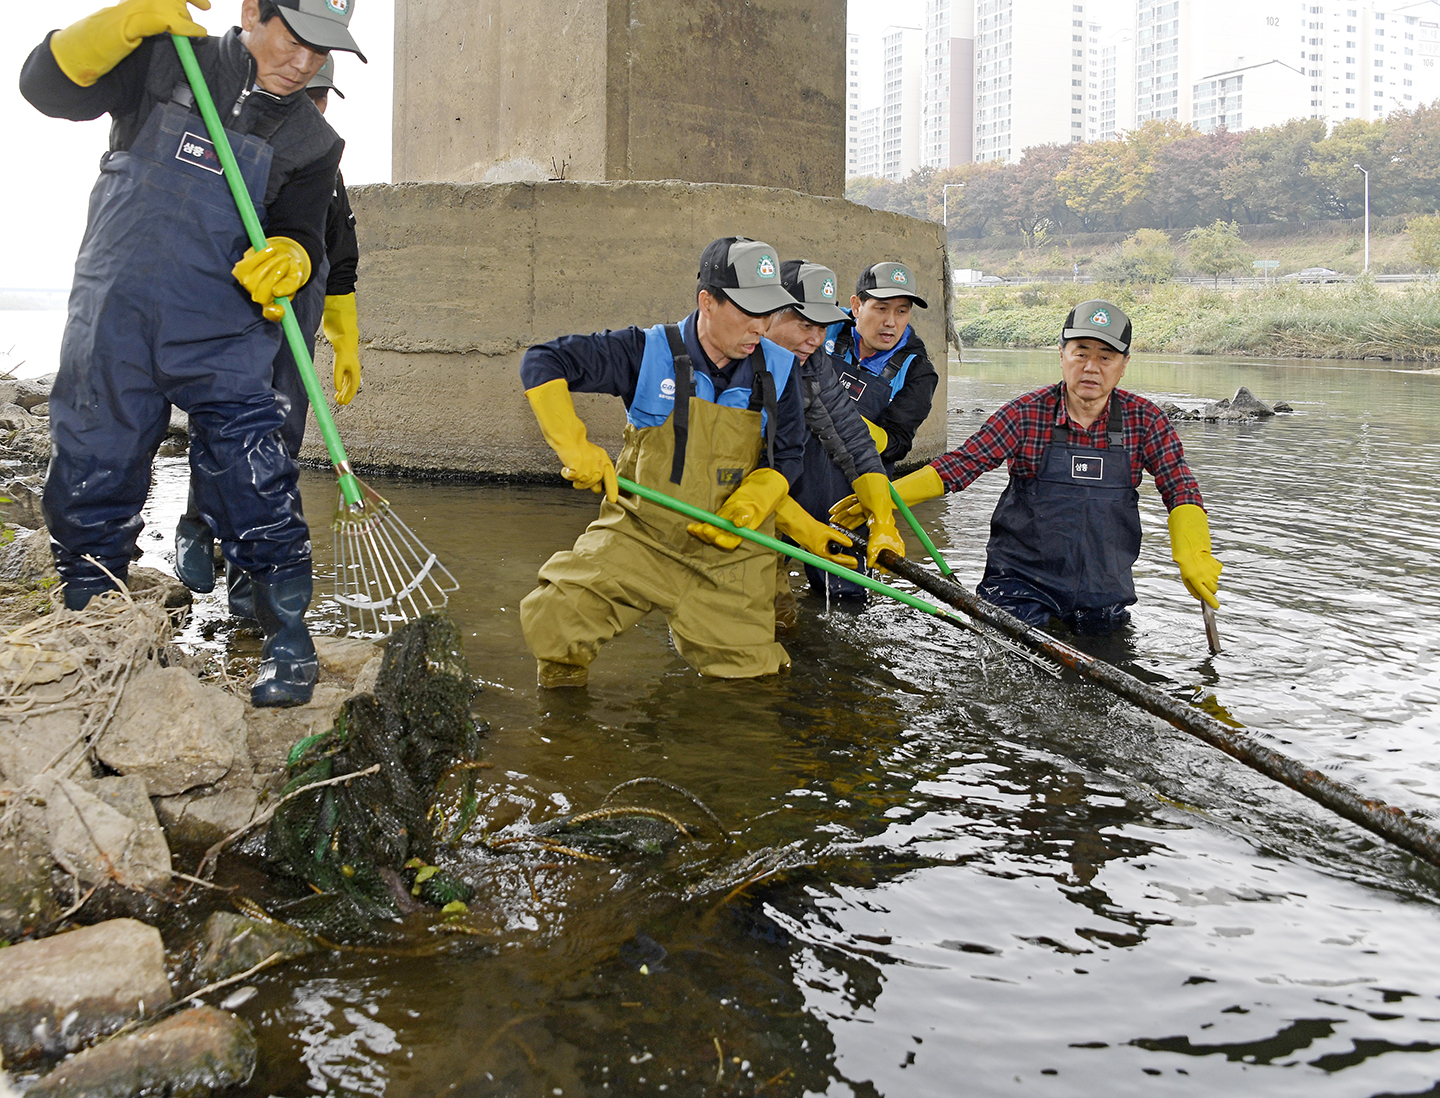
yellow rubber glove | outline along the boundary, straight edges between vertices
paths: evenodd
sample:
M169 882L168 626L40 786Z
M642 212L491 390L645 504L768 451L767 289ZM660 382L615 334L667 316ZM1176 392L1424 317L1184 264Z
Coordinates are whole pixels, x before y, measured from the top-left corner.
M889 549L902 559L905 555L905 547L895 523L893 499L890 494L890 481L881 473L862 474L853 482L855 497L868 516L869 529L866 562L868 567L876 568L878 555L882 549Z
M283 320L284 309L274 301L277 296L290 297L309 280L311 273L310 259L305 249L293 239L282 236L267 237L267 247L258 252L253 248L248 249L242 258L232 269L232 274L251 295L253 301L261 305L265 319L277 322Z
M786 495L775 508L776 530L792 539L802 548L825 559L852 569L856 567L857 561L855 556L834 552L829 548L831 541L847 547L854 545L849 537L819 522L791 497Z
M1217 590L1222 564L1211 554L1211 541L1207 515L1203 508L1192 504L1182 504L1170 511L1168 522L1172 546L1172 556L1178 565L1183 583L1194 597L1218 609Z
M355 294L326 296L322 325L323 330L334 351L334 379L337 405L347 405L359 391L361 379L361 367L358 352L358 318Z
M734 491L717 510L716 514L737 526L753 530L758 528L788 494L789 484L785 477L777 471L769 468L757 468L745 477ZM695 522L687 525L688 532L701 540L728 551L738 547L742 540L739 536L722 530L708 523Z
M928 464L892 483L903 501L909 506L943 495L945 489L938 472L933 465ZM850 495L833 505L830 512L831 521L848 529L854 529L867 520L868 514L865 508L855 495Z
M868 430L876 447L877 453L883 453L888 445L888 433L882 428L866 419L862 416L861 418Z
M563 378L557 378L525 391L545 439L562 462L562 476L571 481L576 489L588 489L598 493L603 492L611 503L618 501L618 481L613 463L604 449L588 441L586 427L576 414L567 381Z
M105 8L55 33L51 37L50 48L59 68L72 82L81 87L90 87L136 49L144 38L169 32L189 37L204 37L209 32L191 19L186 0L125 0L120 4ZM196 7L206 11L211 7L210 0L188 0Z

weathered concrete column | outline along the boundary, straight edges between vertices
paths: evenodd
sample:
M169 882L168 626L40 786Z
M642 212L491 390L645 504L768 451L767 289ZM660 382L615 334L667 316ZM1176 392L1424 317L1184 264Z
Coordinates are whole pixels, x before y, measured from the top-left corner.
M862 268L884 257L910 264L931 306L911 316L942 377L930 417L917 434L910 461L926 461L945 449L946 298L940 225L792 190L664 181L618 183L404 184L351 187L361 244L360 297L364 383L360 396L336 417L350 457L358 467L484 475L553 477L559 469L523 394L518 367L526 347L564 334L679 320L694 309L698 255L713 238L738 233L765 240L784 258L806 258L835 268L846 300ZM576 394L575 404L593 440L617 455L622 441L625 408L615 397ZM304 457L324 460L322 437L311 422ZM321 377L329 378L331 358L327 340L316 344Z
M846 13L845 0L396 0L393 177L395 181L504 182L555 178L588 181L672 179L789 188L816 195L844 194Z

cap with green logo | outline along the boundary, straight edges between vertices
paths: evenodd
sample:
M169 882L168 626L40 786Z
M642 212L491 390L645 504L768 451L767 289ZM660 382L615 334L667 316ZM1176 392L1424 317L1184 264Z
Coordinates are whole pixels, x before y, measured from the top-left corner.
M757 316L764 315L798 304L782 284L780 260L775 250L768 244L742 237L726 237L713 241L702 253L697 279L704 286L710 286L724 291L725 296L744 312Z
M918 282L910 268L901 262L883 261L873 265L863 272L857 282L856 295L884 299L907 297L921 308L928 308L927 302L917 292Z
M838 306L838 279L834 271L821 265L797 260L786 260L781 267L782 286L800 303L794 307L798 315L815 324L827 325L848 319L848 314Z
M319 90L332 91L341 98L345 98L344 94L334 83L335 62L333 55L327 57L316 75L307 86L307 90Z
M367 60L349 31L348 26L352 17L355 0L273 0L284 23L294 36L307 46L319 51L340 50L355 53L363 63Z
M1079 303L1069 312L1062 330L1061 343L1073 339L1091 338L1096 339L1125 354L1129 354L1132 335L1132 324L1130 318L1113 303L1105 300L1093 300Z

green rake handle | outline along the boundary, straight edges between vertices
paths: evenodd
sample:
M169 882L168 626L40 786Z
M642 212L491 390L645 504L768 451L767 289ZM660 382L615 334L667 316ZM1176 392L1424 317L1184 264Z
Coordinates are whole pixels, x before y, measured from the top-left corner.
M257 215L229 141L188 38L173 34L171 36L200 111L223 168L226 179L252 246L258 252L267 246L266 237ZM347 505L355 509L364 506L359 485L350 469L347 456L317 376L289 297L278 296L274 299L284 310L282 325L329 454L336 468L341 493Z
M738 526L716 515L621 476L617 478L620 487L628 492L675 511L697 521L704 522L757 544L819 568L906 605L937 617L965 621L948 610L851 569L757 531Z
M929 555L946 578L953 578L953 571L944 558L938 551L933 542L920 525L910 509L891 482L889 490L895 504L919 539Z

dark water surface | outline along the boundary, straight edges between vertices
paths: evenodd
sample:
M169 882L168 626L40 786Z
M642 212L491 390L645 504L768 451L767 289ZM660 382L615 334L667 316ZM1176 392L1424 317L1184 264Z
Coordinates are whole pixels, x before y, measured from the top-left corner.
M585 692L539 693L516 613L547 554L569 544L595 510L593 497L559 489L403 482L382 487L464 585L452 606L485 689L477 710L489 722L482 816L461 856L480 888L461 938L436 933L437 917L411 916L412 950L325 953L260 978L261 994L240 1008L262 1037L262 1068L246 1094L525 1095L677 1094L1408 1095L1440 1092L1440 874L1090 685L1057 680L950 627L888 602L856 613L805 598L790 675L738 685L701 680L674 655L658 615L604 649ZM1179 429L1208 503L1222 574L1223 656L1208 658L1199 613L1170 563L1163 508L1148 481L1141 494L1145 532L1133 636L1090 646L1180 697L1195 700L1368 794L1427 811L1440 793L1440 455L1440 378L1374 363L1273 365L1151 356L1133 361L1125 387L1194 403L1247 385L1264 400L1288 399L1298 414L1244 427L1183 423ZM651 785L633 796L697 825L697 842L612 863L479 850L480 837L597 806L614 785L644 775L677 783L704 800L725 824L725 842L687 802ZM951 440L957 444L1002 402L1056 376L1054 353L970 352L950 375ZM917 510L965 581L979 578L989 513L1005 479L995 472L964 493ZM166 464L145 546L166 553L182 468ZM304 482L320 560L327 561L331 480L316 472Z

